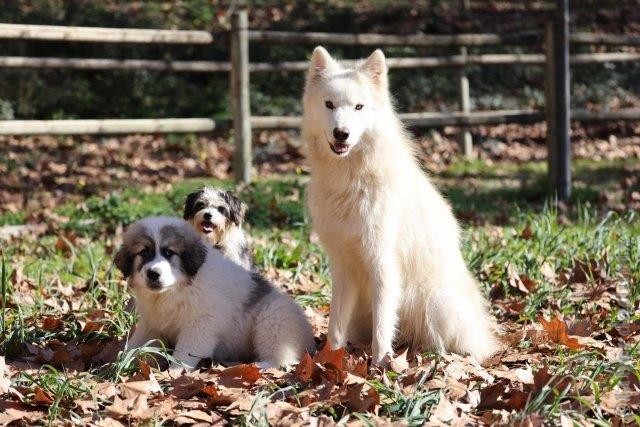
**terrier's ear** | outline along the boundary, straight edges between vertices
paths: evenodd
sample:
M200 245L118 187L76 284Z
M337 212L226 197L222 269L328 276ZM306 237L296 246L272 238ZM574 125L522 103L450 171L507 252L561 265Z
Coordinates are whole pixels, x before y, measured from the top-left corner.
M359 65L358 70L368 75L375 84L379 86L386 85L388 68L384 54L381 49L376 49L372 54Z
M198 198L203 194L203 190L201 189L194 192L190 193L187 197L185 201L183 213L183 219L187 220L195 216L195 204Z
M207 253L207 248L199 237L188 242L184 250L180 256L185 272L190 276L195 276L199 269L205 261Z
M308 80L317 80L323 76L326 72L326 71L336 67L337 65L336 61L333 59L326 49L321 46L317 46L313 51L308 72Z
M240 225L244 220L247 209L247 205L238 198L232 193L229 191L224 192L224 197L230 208L229 210L230 218L236 225Z
M123 245L117 252L114 257L114 263L116 266L122 273L125 278L128 278L131 274L133 267L133 259L128 249Z

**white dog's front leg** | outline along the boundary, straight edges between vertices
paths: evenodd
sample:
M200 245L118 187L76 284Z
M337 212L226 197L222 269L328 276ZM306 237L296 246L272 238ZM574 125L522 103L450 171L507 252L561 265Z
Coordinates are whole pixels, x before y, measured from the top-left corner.
M346 262L343 260L332 261L331 265L332 287L332 293L328 331L328 339L332 348L336 349L346 346L348 340L347 333L350 321L352 316L356 301L355 297L356 293L354 289L355 283L349 283L348 266L342 265Z
M182 331L178 337L173 354L173 357L182 364L189 370L195 368L201 359L212 357L218 341L208 332L207 328L202 325L193 325L186 330ZM170 368L172 369L181 367L180 363L172 362Z
M372 347L373 363L380 363L387 354L393 354L393 347L392 347L398 320L398 311L400 302L401 290L400 272L399 272L393 256L386 256L379 260L377 266L373 270L372 276L373 312L373 334Z
M128 339L126 347L128 349L136 349L141 347L151 340L160 338L158 336L154 336L153 332L149 326L142 322L139 322L135 327L135 329Z

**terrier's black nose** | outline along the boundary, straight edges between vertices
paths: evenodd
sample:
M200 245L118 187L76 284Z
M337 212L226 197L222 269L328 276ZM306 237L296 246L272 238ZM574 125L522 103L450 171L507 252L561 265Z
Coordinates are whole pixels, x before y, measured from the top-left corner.
M333 131L333 135L336 141L341 142L343 142L347 140L349 136L349 130L345 128L334 128Z
M157 271L153 270L147 270L146 274L148 279L152 281L157 281L160 276L160 275Z
M209 221L210 221L212 217L211 213L208 212L203 215L204 220Z

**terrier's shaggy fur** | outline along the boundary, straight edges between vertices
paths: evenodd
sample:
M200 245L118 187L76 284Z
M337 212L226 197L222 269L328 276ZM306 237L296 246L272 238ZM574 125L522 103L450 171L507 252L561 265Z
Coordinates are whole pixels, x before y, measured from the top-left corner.
M242 228L247 208L245 204L229 191L210 187L204 187L186 196L184 207L183 218L192 224L199 233L204 236L207 241L230 259L248 270L252 269L252 260L246 236Z

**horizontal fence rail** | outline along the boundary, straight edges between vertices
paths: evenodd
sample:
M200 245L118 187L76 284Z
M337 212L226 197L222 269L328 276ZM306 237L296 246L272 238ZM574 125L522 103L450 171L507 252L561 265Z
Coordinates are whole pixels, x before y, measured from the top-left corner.
M11 68L43 68L89 70L143 70L200 73L229 72L231 68L231 64L227 62L209 61L180 61L158 60L125 59L85 58L29 57L6 56L0 58L0 67ZM387 58L387 66L400 69L455 67L475 65L500 65L504 64L523 65L545 65L545 54L483 54L481 55L454 55L446 57L427 57ZM608 52L600 53L574 54L570 56L570 64L578 65L613 62L640 61L640 52ZM273 63L251 63L248 67L250 72L254 73L267 72L295 72L306 71L308 67L308 61L289 61ZM340 62L346 65L353 65L358 61L346 60Z
M491 34L428 35L424 34L404 35L382 34L365 34L306 32L262 31L248 30L249 40L253 42L270 43L322 44L335 45L364 46L392 46L425 47L470 46L481 46L507 44L517 45L522 44L536 44L540 39L540 34L533 32L507 35Z
M492 111L475 111L467 113L460 112L440 113L427 113L423 112L413 113L400 113L399 116L406 125L418 127L437 127L452 126L461 127L485 125L512 124L532 124L546 121L544 112L533 110L494 110ZM640 120L640 109L631 108L614 111L601 112L582 110L572 110L571 115L572 120L576 122L623 121L633 121ZM300 127L302 122L302 116L251 116L251 128L260 130L273 129L296 129Z
M76 42L119 43L146 43L175 44L211 44L214 40L213 35L205 31L177 30L137 29L123 28L76 27L41 25L32 25L0 23L0 39L44 40L53 41Z
M115 119L93 120L8 120L0 121L0 135L63 135L86 134L116 134L139 133L164 133L209 132L215 129L215 123L212 119L202 118L164 118L162 119Z

